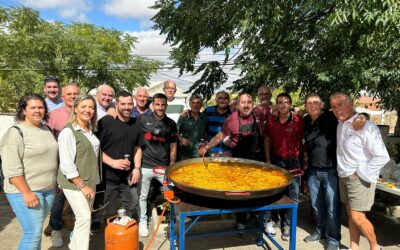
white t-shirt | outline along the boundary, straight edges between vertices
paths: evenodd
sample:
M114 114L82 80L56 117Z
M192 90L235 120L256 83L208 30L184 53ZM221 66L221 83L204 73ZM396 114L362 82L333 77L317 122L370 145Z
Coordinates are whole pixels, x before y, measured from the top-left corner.
M169 101L167 102L168 106L166 111L166 115L177 123L181 113L186 109L188 109L186 105L183 101L180 100L175 98L175 99L170 102Z

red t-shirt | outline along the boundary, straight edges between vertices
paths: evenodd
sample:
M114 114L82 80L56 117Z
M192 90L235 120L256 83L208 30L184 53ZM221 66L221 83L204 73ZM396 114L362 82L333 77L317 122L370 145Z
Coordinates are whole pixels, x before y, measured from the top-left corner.
M221 131L226 136L230 136L231 138L231 144L232 148L236 147L238 143L239 135L239 117L238 112L233 112L224 122ZM250 117L240 117L240 124L243 125L248 125L253 123L254 121L253 115L248 116Z
M265 129L268 118L270 116L271 112L271 107L269 106L265 106L260 104L253 109L253 113L256 118L259 129L261 136L264 136L265 134Z
M272 145L271 149L271 153L276 156L284 158L295 157L299 157L302 150L302 141L304 137L304 127L302 118L296 114L291 114L287 122L281 124L278 118L271 116L268 119L267 125L265 129L266 136L270 137Z
M62 107L57 109L56 109L49 113L49 119L48 123L49 127L53 130L55 136L58 138L58 136L61 131L67 124L67 123L69 116L69 112L65 106Z

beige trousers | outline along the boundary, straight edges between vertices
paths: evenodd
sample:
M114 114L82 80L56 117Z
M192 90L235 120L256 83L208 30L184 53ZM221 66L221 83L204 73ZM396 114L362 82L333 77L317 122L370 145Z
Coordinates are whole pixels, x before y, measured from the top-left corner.
M69 244L69 249L74 250L88 250L89 248L90 233L91 221L91 213L92 213L91 209L94 200L89 200L83 195L81 191L77 191L66 189L62 189L74 213L75 217L75 224L72 232L72 236L71 240Z

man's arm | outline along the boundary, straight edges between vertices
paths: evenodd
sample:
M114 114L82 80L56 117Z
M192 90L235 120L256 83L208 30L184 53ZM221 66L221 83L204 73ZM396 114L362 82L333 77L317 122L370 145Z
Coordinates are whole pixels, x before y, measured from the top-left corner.
M175 164L176 160L177 150L177 143L175 142L171 143L170 144L170 165L171 165Z
M212 148L216 146L226 137L224 133L221 131L212 138L205 146L200 149L199 148L199 152L200 156L204 156L207 151Z
M371 156L369 161L364 165L363 163L357 170L357 175L362 179L366 181L371 183L375 183L379 176L380 169L390 160L390 158L384 143L382 139L381 134L379 130L376 126L372 126L367 128L365 135L364 146L364 150L366 150L369 154Z
M129 170L130 166L130 162L129 160L121 159L114 159L109 156L104 152L102 152L102 161L106 164L112 168L122 170Z
M270 163L270 154L271 142L271 138L268 136L264 136L264 147L265 159L267 163Z
M132 175L130 183L132 184L136 184L138 181L140 177L140 172L142 157L142 150L140 146L139 147L135 147L134 150L133 155L134 153L134 167L131 177Z

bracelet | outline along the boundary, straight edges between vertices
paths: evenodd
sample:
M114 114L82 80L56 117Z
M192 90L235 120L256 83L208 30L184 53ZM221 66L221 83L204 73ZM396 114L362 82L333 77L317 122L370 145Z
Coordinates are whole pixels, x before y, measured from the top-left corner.
M78 190L80 190L85 187L86 187L86 184L82 181L83 182L79 185L77 185Z

